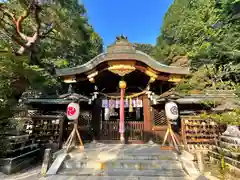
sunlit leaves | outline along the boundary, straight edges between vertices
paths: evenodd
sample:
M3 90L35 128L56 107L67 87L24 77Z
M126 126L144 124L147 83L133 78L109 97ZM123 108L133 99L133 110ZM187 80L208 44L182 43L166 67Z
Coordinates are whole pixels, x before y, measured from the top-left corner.
M13 22L9 17L5 23L1 21L0 32L0 105L0 120L3 116L8 118L11 114L11 107L14 107L17 103L18 99L25 90L30 89L41 91L42 93L47 95L56 93L56 89L65 91L61 86L61 81L54 75L54 67L61 68L72 66L76 66L88 61L95 56L102 52L102 40L99 36L88 23L86 15L86 11L83 5L79 4L77 0L39 0L42 11L40 15L41 23L41 32L43 32L32 50L27 52L25 56L16 56L14 52L19 49L19 45L12 38L16 33ZM10 12L17 15L21 15L26 9L30 1L22 0L10 0L5 4ZM29 16L22 25L22 30L25 34L30 35L32 34L36 24L34 17ZM3 30L3 24L7 29L7 31ZM49 33L46 32L52 29Z
M228 112L224 112L220 114L212 114L208 115L208 114L204 113L200 116L205 119L207 119L208 118L214 120L214 121L219 123L222 124L235 125L239 126L240 124L240 108L237 108L232 111Z

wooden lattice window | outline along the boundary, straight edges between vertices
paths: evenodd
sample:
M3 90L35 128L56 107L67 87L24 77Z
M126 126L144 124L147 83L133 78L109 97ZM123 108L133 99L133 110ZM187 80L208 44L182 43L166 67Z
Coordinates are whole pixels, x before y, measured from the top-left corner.
M167 119L165 113L165 111L164 110L160 110L160 111L157 109L153 108L152 110L153 116L153 125L156 126L160 126L167 125Z

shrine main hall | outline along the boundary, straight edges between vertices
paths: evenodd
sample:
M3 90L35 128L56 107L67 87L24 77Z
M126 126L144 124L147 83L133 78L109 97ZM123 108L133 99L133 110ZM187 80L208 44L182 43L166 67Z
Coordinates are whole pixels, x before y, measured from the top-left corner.
M127 38L123 36L119 36L114 43L107 48L106 52L100 54L88 62L79 66L75 67L60 69L56 69L56 73L58 77L62 78L64 82L69 84L74 92L88 98L87 103L80 103L81 113L89 112L90 119L87 123L93 132L94 139L99 140L114 140L143 141L148 141L154 133L153 131L166 130L166 118L164 112L164 105L158 102L159 96L173 87L182 80L185 76L189 74L189 69L185 67L168 66L161 63L142 51L136 50L133 44L130 43ZM83 120L79 120L79 127L80 126Z

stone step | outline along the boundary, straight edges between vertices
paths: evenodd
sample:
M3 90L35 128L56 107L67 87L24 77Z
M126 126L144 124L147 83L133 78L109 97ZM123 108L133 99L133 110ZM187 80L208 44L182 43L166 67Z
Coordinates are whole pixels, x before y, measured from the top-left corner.
M132 175L127 177L125 176L78 176L72 175L74 176L64 175L54 175L56 176L52 176L41 178L39 179L42 180L76 180L190 180L190 178L186 176L187 177L170 177L162 176L156 177L138 176L132 176Z
M175 153L172 151L160 150L160 146L158 145L149 145L145 144L139 145L114 144L110 145L102 144L96 145L98 144L88 144L86 145L85 146L85 151L86 153L91 152L89 153L96 151L94 152L102 153L104 152L107 153L129 154L127 153L134 154L138 153L147 154L156 154L154 153L161 154L167 154L169 155ZM76 149L72 152L79 152L78 149Z
M131 154L133 153L124 154L120 154L118 155L118 159L125 159L142 160L178 160L178 157L176 153L160 152L158 153L137 153Z
M234 166L240 169L240 161L237 160L226 156L224 156L224 161L229 164ZM216 152L210 151L209 150L208 155L211 157L209 158L214 158L220 160L222 159L222 155Z
M110 152L101 152L95 151L93 152L75 153L71 153L69 154L71 158L73 158L76 160L96 160L96 159L105 161L108 160L114 159L127 160L177 160L179 159L177 154L172 152L160 152L162 151L155 153L128 153Z
M67 169L74 168L86 168L105 169L112 169L116 168L131 169L165 169L169 170L174 169L182 169L182 166L180 162L179 161L169 160L113 160L104 162L100 161L78 161L71 159L70 160L66 160L63 165L63 167Z
M82 170L76 169L66 169L61 171L57 174L64 175L72 176L70 175L79 176L121 176L125 176L125 178L130 176L134 176L153 177L175 177L182 178L187 176L185 172L186 171L180 170L139 170L123 169L105 170L86 169L80 169Z
M224 154L226 156L234 159L240 161L240 152L234 152L228 149L216 146L214 146L212 151L216 152L220 154Z
M237 149L240 148L240 144L234 144L226 142L220 140L216 140L216 141L218 145L218 146L229 149L229 148L233 148Z
M240 138L239 137L235 137L225 136L223 135L219 137L220 140L231 144L240 144Z
M71 159L75 159L76 161L89 160L98 160L102 161L115 160L173 160L178 161L179 159L178 157L174 155L170 156L158 155L157 154L153 155L149 155L145 154L141 155L132 155L126 154L128 155L122 154L107 154L103 155L103 154L96 155L92 154L85 154L87 155L82 155L72 156Z

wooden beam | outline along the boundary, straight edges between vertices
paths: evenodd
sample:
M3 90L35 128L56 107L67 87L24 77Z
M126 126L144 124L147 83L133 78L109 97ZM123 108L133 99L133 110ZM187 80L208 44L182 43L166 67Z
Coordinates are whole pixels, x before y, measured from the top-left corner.
M177 83L183 80L182 76L178 75L170 75L170 78L169 76L168 82L176 82Z

